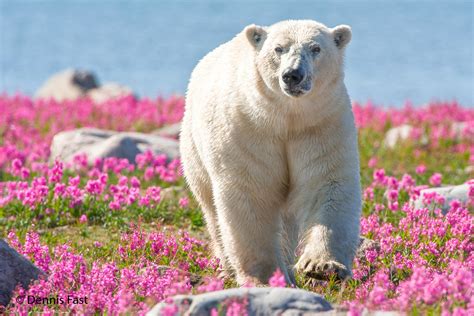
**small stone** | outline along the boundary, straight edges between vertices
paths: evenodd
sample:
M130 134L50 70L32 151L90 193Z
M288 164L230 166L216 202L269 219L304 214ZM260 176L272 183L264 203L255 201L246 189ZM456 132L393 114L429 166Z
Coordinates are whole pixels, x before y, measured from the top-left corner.
M370 239L362 236L360 238L359 246L356 253L356 258L360 259L365 258L365 252L370 249L374 249L378 251L380 250L380 246L379 242Z

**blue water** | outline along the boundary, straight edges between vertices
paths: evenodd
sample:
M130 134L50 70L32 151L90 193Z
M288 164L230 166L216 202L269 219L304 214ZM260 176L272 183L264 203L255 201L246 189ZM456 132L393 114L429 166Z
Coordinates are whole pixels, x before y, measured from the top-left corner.
M31 95L53 73L69 67L89 69L97 73L101 81L115 81L129 86L141 96L169 95L173 93L183 94L191 71L202 56L221 43L228 40L250 23L268 25L280 20L306 18L318 20L330 26L347 23L352 26L353 38L347 50L346 67L346 82L351 96L354 100L365 101L369 99L384 105L399 105L408 99L418 105L433 100L457 100L468 106L474 106L473 13L473 1L288 1L74 1L58 0L38 1L0 0L0 91L14 92L20 91Z

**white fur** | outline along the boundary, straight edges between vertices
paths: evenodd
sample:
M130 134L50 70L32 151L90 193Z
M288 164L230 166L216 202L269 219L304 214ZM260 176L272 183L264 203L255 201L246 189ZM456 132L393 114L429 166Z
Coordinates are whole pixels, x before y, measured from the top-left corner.
M332 29L313 21L284 21L268 27L249 26L233 39L217 48L204 57L193 71L188 89L180 146L185 177L202 208L213 243L213 249L225 269L234 272L240 285L246 282L265 283L276 269L280 268L289 282L294 282L293 269L296 248L299 242L302 253L295 267L313 277L334 270L343 278L351 274L352 261L359 241L359 221L361 205L357 135L350 103L343 80L343 57L345 45L350 41L350 27L342 26ZM287 93L281 78L283 71L289 67L300 67L309 81L302 84L303 94L297 97ZM283 48L282 54L275 52L276 45ZM320 53L313 52L314 45L319 45Z

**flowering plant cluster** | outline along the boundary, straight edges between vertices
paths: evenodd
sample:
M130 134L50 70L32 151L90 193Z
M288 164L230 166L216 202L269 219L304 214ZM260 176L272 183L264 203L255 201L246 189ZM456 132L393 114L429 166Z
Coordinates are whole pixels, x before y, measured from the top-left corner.
M180 97L153 100L128 97L97 104L88 99L73 101L32 100L28 97L0 95L0 236L44 271L44 275L27 289L18 287L6 312L18 314L72 312L80 314L144 314L157 302L167 302L175 294L201 293L236 286L233 281L219 279L219 261L210 255L202 216L196 202L186 190L179 160L147 152L137 155L134 163L118 158L99 159L90 165L84 155L77 155L72 163L49 162L49 149L53 135L61 131L86 126L115 130L149 132L163 125L179 122L182 118L184 102ZM466 315L474 314L473 282L474 262L473 218L474 202L474 110L454 103L434 102L422 107L385 108L355 103L353 107L358 128L363 192L363 215L361 219L361 235L374 241L372 245L359 254L354 263L354 279L342 282L331 278L327 281L309 282L300 274L296 277L300 286L323 295L331 302L343 306L356 316L366 310L395 310L407 313L422 313ZM468 200L451 202L448 211L441 211L446 198L436 193L420 195L425 188L464 183L468 186ZM88 297L88 304L19 304L15 298L29 296L38 297ZM409 138L398 142L392 150L383 145L386 130L403 124L413 125ZM246 300L227 302L213 314L242 315L246 310ZM268 283L275 287L286 286L282 272L276 271ZM169 304L168 315L179 314L182 307ZM426 207L415 207L413 201L422 198Z

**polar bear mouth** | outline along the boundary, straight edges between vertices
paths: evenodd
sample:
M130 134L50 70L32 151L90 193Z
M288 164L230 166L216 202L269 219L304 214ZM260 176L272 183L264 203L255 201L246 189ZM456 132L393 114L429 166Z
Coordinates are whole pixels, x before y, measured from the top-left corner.
M299 97L307 94L311 89L311 84L304 83L299 85L293 86L283 85L282 89L284 93L291 97Z
M287 88L283 90L285 90L286 94L288 94L293 97L298 97L306 93L305 91L301 89L294 89L296 88L291 89Z
M307 94L311 91L312 87L312 81L310 76L306 76L306 78L301 82L297 84L286 83L282 80L280 80L280 86L283 93L290 97L300 97Z

